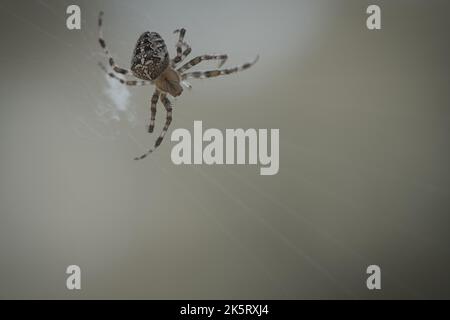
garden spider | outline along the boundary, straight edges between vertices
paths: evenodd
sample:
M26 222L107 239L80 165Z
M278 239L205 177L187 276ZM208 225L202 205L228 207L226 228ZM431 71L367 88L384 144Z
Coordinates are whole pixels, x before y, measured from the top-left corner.
M152 84L156 86L155 90L151 99L151 113L148 131L152 133L155 125L156 107L158 101L160 98L166 110L166 121L162 131L155 143L154 147L141 156L134 159L139 160L144 158L154 151L161 143L172 120L172 105L167 96L168 94L174 97L180 96L183 91L182 84L191 89L191 85L184 80L191 78L207 78L234 73L247 69L257 62L259 56L252 62L231 68L220 70L202 71L190 72L186 73L187 70L203 61L212 60L219 60L219 68L225 63L228 57L227 55L202 55L194 58L177 69L177 65L185 59L191 52L190 46L184 42L184 38L186 31L184 28L175 30L174 33L179 34L179 38L176 44L176 56L172 59L169 58L169 54L164 41L158 33L154 32L145 32L139 37L133 53L130 70L119 67L115 62L110 53L103 38L102 29L102 22L103 12L100 12L98 21L99 29L99 42L109 60L109 64L113 71L109 73L104 66L100 64L103 70L111 77L128 86L142 86ZM123 79L119 74L124 76L131 75L141 80L131 80Z

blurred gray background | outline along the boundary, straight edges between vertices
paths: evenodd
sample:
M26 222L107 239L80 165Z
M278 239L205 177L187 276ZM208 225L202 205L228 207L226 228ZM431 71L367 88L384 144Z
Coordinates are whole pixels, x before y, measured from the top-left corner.
M0 81L0 298L87 298L187 299L450 298L450 252L449 245L450 182L448 141L450 125L448 18L449 1L154 1L0 1L0 61L3 77ZM185 91L174 103L173 128L192 129L194 120L202 120L204 128L280 128L280 172L274 176L260 176L258 166L174 166L169 158L172 144L169 134L158 151L140 163L131 160L153 144L165 120L162 106L158 109L156 134L149 135L146 130L152 87L124 88L107 78L96 62L106 61L97 42L97 14L104 9L104 37L118 63L128 68L136 38L145 30L158 31L164 38L173 56L176 37L172 32L177 28L187 27L186 41L194 48L191 57L206 53L229 53L228 66L245 62L260 54L259 64L242 73L214 79L192 81L193 91ZM382 31L370 31L365 27L367 5L376 3L382 7ZM67 265L78 264L82 271L82 291L70 291L65 288ZM376 264L382 268L382 290L374 292L366 289L366 266ZM79 4L82 11L82 31L66 29L66 7L70 4ZM205 63L196 70L216 68L216 63Z

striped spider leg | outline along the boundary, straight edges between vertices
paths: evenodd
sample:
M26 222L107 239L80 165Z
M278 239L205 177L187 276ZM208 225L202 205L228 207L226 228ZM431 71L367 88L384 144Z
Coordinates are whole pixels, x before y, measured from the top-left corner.
M153 132L155 124L155 121L157 109L157 105L160 95L160 93L158 89L155 89L155 90L151 99L151 114L150 121L148 129L148 132L151 133Z
M118 76L116 73L108 71L105 65L103 65L100 61L98 64L103 71L109 76L114 79L115 79L121 83L121 84L129 86L144 86L149 85L154 83L150 81L138 80L130 80L124 79Z
M185 80L191 78L203 79L208 78L224 75L226 75L242 71L247 69L254 65L257 61L258 61L259 57L258 55L254 60L254 61L243 64L242 65L231 68L220 70L198 71L186 73L182 73L181 76L182 80ZM203 59L206 60L208 59Z
M191 52L191 48L185 41L184 43L184 38L186 31L186 29L182 28L174 31L175 34L179 33L179 39L176 44L176 48L177 52L176 56L172 59L171 64L173 68L175 68L177 64L183 61ZM183 50L183 45L185 48L184 52Z
M179 68L176 70L181 74L196 65L203 61L210 60L220 60L218 68L222 67L228 58L229 57L225 54L221 55L206 55L198 56L189 61Z
M153 148L150 149L144 154L139 157L136 157L135 160L139 160L143 159L153 152L161 143L163 140L172 121L172 105L170 101L165 93L161 94L161 100L166 110L166 121L162 131L161 131L160 135L157 139Z
M103 22L103 12L100 12L98 20L99 33L99 37L98 39L99 43L108 59L109 64L114 72L123 75L132 75L132 71L118 66L111 55L105 41L103 37L103 32L102 28ZM152 84L152 81L132 80L125 80L117 76L113 73L108 71L105 66L99 63L100 67L111 77L117 80L121 83L130 86L142 86Z

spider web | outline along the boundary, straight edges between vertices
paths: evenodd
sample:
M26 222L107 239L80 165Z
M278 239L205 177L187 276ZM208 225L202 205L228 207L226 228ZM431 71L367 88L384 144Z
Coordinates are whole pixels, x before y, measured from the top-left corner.
M106 123L110 123L112 121L120 121L124 120L128 121L130 125L137 126L136 106L131 104L130 99L131 94L128 88L120 83L116 80L106 75L105 77L107 85L103 92L109 101L99 102L95 110L96 113L100 120Z

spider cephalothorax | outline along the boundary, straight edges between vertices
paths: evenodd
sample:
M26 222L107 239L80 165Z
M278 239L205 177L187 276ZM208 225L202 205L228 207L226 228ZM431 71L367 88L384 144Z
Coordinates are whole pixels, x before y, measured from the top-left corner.
M187 70L205 60L220 60L219 68L224 64L227 59L227 55L204 55L194 58L180 67L176 68L178 64L184 60L191 52L191 47L184 42L186 30L182 28L173 33L179 33L179 39L176 45L176 56L171 60L168 51L164 41L158 33L154 32L145 32L139 38L133 53L130 70L119 67L111 56L102 35L102 19L103 13L100 11L99 20L99 42L109 60L109 64L114 72L109 72L101 65L111 78L115 78L123 84L131 86L140 86L152 84L156 86L156 88L151 99L151 112L149 128L149 132L153 132L155 123L156 109L157 102L160 98L166 110L166 122L160 135L157 139L153 148L143 155L134 159L138 160L144 158L160 145L165 135L172 120L172 106L170 101L167 97L168 94L174 97L180 96L183 91L182 84L189 88L191 87L185 80L192 78L207 78L234 73L248 68L255 64L258 58L251 62L228 69L191 72L186 73ZM141 80L127 80L118 75L131 75Z

